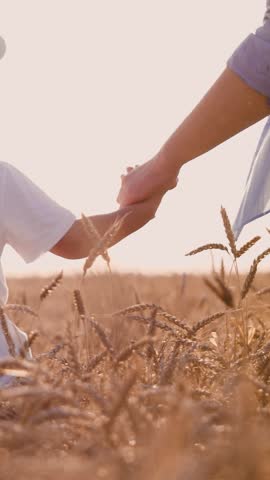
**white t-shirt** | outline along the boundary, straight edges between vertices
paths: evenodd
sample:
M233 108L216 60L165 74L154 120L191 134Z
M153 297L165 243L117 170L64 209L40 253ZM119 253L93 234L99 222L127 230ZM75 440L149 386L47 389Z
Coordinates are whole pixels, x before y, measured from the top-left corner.
M47 195L28 178L12 165L4 162L0 162L0 259L5 245L8 244L28 263L32 262L42 254L50 250L65 234L69 230L76 219L73 213L59 205ZM6 303L8 298L8 289L0 262L0 302L2 305Z
M24 260L28 264L36 259L42 254L50 250L65 234L70 229L76 218L70 211L60 206L48 196L16 168L4 162L0 162L0 260L5 244L11 245ZM27 335L15 326L14 323L7 318L7 324L9 332L13 340L16 354L19 354L20 350L24 345L27 339ZM7 301L8 297L8 289L0 261L0 305L4 305ZM6 340L0 324L0 360L10 356ZM7 385L12 381L12 377L6 376L0 376L0 387ZM28 358L31 358L31 351L28 351Z

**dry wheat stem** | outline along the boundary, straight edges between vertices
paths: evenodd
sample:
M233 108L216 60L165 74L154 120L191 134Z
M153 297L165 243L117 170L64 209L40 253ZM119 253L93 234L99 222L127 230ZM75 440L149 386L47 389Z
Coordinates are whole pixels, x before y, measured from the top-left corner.
M238 250L237 249L237 253L236 257L239 258L244 254L253 246L262 238L259 236L255 236L255 237L245 244Z
M100 324L96 322L93 316L89 317L86 317L86 319L96 332L102 343L108 351L112 357L113 355L114 357L114 349L105 331L101 326Z
M110 246L122 225L124 221L129 214L127 213L115 221L100 240L98 244L90 250L89 254L84 264L83 269L83 276L85 276L89 268L91 268L96 258L100 255Z
M93 357L93 358L90 359L87 368L87 372L86 377L90 378L89 376L94 369L103 361L108 354L108 350L106 349Z
M86 217L83 213L81 216L84 228L90 240L91 241L95 241L93 242L98 243L101 241L101 237L99 233L93 223L90 217ZM101 254L102 257L109 267L110 265L110 257L106 249Z
M176 367L176 361L180 345L181 345L181 341L177 340L175 343L172 351L168 361L164 366L161 372L159 381L160 385L164 385L170 381L174 371Z
M159 306L155 304L144 303L142 304L136 304L128 307L119 311L115 312L110 315L115 316L123 316L127 315L131 313L139 312L143 312L146 310L157 310L157 312L163 309Z
M125 382L120 389L119 395L111 409L110 414L110 416L106 426L108 432L109 431L110 431L114 423L122 408L126 402L129 394L136 381L137 377L137 376L136 372L132 372L129 377Z
M7 320L6 316L2 307L0 307L0 321L2 329L3 332L7 343L9 354L13 357L15 357L16 356L15 345L9 331L8 326Z
M72 331L71 322L68 322L67 325L66 336L67 334L67 342L66 342L69 364L72 370L75 374L80 376L80 371L81 369L77 353L77 348L75 345L75 340L72 335Z
M55 358L56 354L62 349L66 346L66 343L62 342L64 343L58 344L49 351L47 352L42 353L36 356L36 360L40 360L48 358L48 359L52 359Z
M204 251L211 250L215 250L213 249L225 251L228 253L229 253L228 248L222 244L218 243L210 243L197 248L198 249L193 250L185 255L186 256L191 256L195 255Z
M225 208L221 207L221 214L227 238L228 239L231 251L235 259L237 256L237 251L235 239L231 225L226 211Z
M149 325L147 334L149 337L153 337L155 333L156 329L156 323L157 309L155 309L152 313L152 314ZM146 350L146 354L148 359L154 358L155 364L156 362L156 352L153 345L153 342L149 342L148 346Z
M221 312L218 312L212 315L211 315L200 321L195 324L192 329L192 333L195 334L200 330L214 321L224 316L227 312L225 311Z
M7 304L3 306L3 310L6 312L13 311L25 313L37 318L39 317L38 313L35 312L32 308L27 305L21 304L23 305L15 304Z
M232 293L227 285L225 285L221 278L216 275L215 280L218 284L218 286L214 285L209 279L205 278L203 278L204 283L205 283L210 290L226 305L231 308L234 308L234 300L232 294Z
M224 261L222 258L220 268L220 277L225 284L225 279L226 275L225 270Z
M176 329L174 329L168 325L163 322L161 322L158 320L156 320L156 327L167 332L176 337L178 336L178 333ZM143 324L149 324L150 320L141 316L131 315L129 315L125 317L127 320L133 320Z
M157 340L153 337L151 336L146 336L136 342L135 342L123 349L115 359L117 363L125 361L136 351L141 347L147 345L145 344L149 344L153 345L153 343Z
M163 317L168 321L172 323L178 327L184 330L188 333L192 332L191 331L191 328L184 322L178 319L173 315L169 314L168 312L162 311L160 312L158 312L157 315L159 315Z
M215 280L218 285L220 289L220 297L223 301L228 307L233 308L235 307L235 302L232 291L231 290L222 279L217 275L215 275Z
M86 312L84 304L80 290L77 289L73 291L73 302L76 309L76 310L80 316L85 316Z
M42 288L41 292L40 293L40 302L41 302L45 299L50 295L51 295L54 290L59 286L63 278L63 271L61 271L52 281L50 284Z
M106 414L109 410L107 403L100 393L97 392L92 386L93 385L86 384L79 380L75 380L74 384L73 385L77 391L83 392L91 397L94 402L98 405L102 412Z
M30 333L27 340L25 341L23 346L20 350L20 351L19 355L24 358L26 357L28 351L32 346L34 342L38 336L39 335L37 331L32 331L34 332L30 332Z
M259 264L264 258L270 254L270 249L266 249L263 253L258 256L253 262L250 269L249 273L246 278L241 292L241 299L243 300L246 296L249 291L254 280L257 272L257 268Z
M44 422L53 420L62 419L69 419L70 417L74 417L83 418L89 422L89 415L86 413L81 411L81 409L64 406L59 407L52 407L33 416L29 418L29 423L34 424L40 424Z

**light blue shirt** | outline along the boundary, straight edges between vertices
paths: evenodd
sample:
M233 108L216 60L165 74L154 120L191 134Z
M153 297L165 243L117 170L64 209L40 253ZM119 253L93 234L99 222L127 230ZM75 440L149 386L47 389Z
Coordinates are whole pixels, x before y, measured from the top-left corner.
M267 10L264 19L264 24L256 30L255 34L251 33L240 45L235 51L228 61L227 66L236 73L250 86L256 90L270 98L270 0L267 0Z
M244 80L249 86L269 98L270 105L270 0L267 0L267 8L262 26L256 30L255 34L251 34L243 41L230 58L227 63L228 67ZM244 226L248 223L270 212L270 116L264 129L252 162L246 185L245 192L237 215L233 226L234 234L238 238Z

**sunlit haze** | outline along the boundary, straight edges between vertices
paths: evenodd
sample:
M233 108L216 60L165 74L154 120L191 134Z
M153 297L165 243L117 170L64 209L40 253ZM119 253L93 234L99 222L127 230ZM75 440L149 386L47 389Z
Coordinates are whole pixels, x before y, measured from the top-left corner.
M225 67L228 58L243 39L260 25L264 14L265 0L238 0L193 2L174 0L106 0L1 0L0 32L7 44L6 56L0 61L0 122L1 132L0 159L13 164L27 175L54 199L78 215L104 213L115 209L120 176L126 166L144 162L157 152L164 142L206 92ZM205 243L225 241L220 214L220 205L224 206L233 222L239 206L253 153L264 121L182 168L178 188L167 195L155 219L146 227L110 250L114 270L150 272L183 272L208 270L210 266L209 252L186 258L185 253ZM49 253L27 266L11 248L6 247L3 258L4 271L9 274L53 273L63 268L67 272L80 271L83 261L64 260ZM270 245L270 238L265 227L270 226L269 215L245 228L239 240L240 244L256 234L262 234L264 238L239 265L246 270L254 255ZM268 268L266 259L261 269Z

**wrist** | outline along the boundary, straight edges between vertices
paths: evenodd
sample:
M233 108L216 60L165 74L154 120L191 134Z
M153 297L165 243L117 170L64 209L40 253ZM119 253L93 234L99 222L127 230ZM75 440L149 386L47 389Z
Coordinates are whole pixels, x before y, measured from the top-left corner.
M169 176L172 177L177 177L181 168L185 162L181 157L177 155L177 156L173 154L167 144L165 144L158 153L155 158L158 167Z

